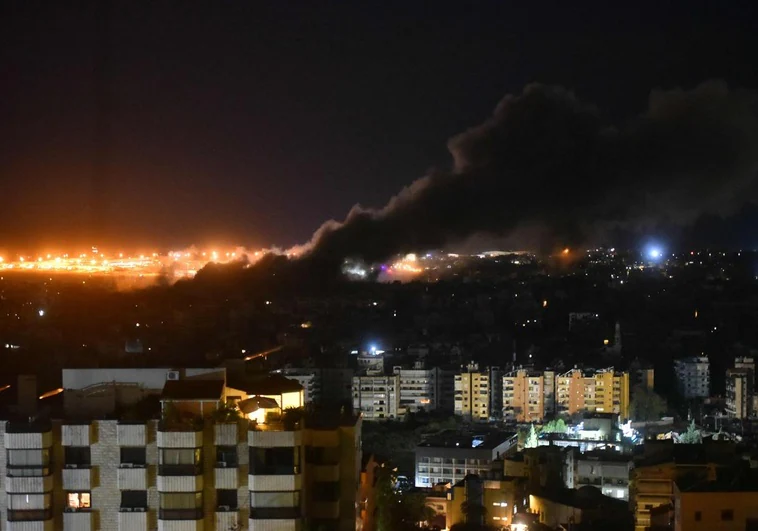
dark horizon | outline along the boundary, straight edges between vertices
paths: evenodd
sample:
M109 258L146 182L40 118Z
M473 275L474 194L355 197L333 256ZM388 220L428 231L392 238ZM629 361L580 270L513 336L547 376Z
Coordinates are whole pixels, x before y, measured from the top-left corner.
M758 89L758 77L752 65L758 38L753 30L758 8L749 2L692 9L673 4L646 9L567 7L528 8L491 1L465 13L457 6L383 5L382 9L348 5L271 5L239 3L174 7L113 2L84 4L78 7L33 2L7 3L0 7L0 54L5 90L0 105L0 188L0 248L69 251L96 245L105 248L182 248L193 244L284 248L307 241L325 219L343 219L354 203L377 208L432 167L447 171L453 163L445 146L450 138L484 122L505 94L518 94L529 82L562 85L598 109L610 122L622 124L645 110L651 89L691 88L709 79L723 79L730 88ZM732 246L749 246L758 215L751 209L732 216L737 225L710 217L686 238L708 246L721 235Z

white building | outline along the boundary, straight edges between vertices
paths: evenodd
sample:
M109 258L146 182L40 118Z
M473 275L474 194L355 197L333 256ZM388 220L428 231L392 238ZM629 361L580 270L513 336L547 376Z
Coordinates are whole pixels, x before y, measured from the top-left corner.
M289 379L297 381L303 388L304 392L304 401L306 404L319 403L321 396L321 373L319 369L313 368L285 368L278 372L285 376Z
M398 375L385 376L377 375L353 376L353 408L355 412L360 412L365 420L384 420L397 418L400 410L400 387Z
M127 382L130 374L144 376L147 387L157 385L156 370L145 372L124 369L107 372L112 381L93 382L94 371L66 371L64 382L76 403L92 401L94 405L71 411L72 418L33 420L26 408L37 404L18 402L20 416L0 423L0 529L11 531L205 531L301 529L328 516L330 530L351 531L356 528L356 486L360 476L360 417L351 415L319 417L315 414L289 420L283 411L288 403L302 403L302 391L297 384L278 377L261 381L261 388L229 389L221 378L184 379L191 370L180 370L178 379L164 374L159 406L153 401L154 411L133 411L128 420L87 419L83 413L102 409L125 391L121 406L138 393L129 392L129 386L140 387L140 381ZM236 397L241 399L236 417L227 415L220 406ZM248 421L262 408L269 412L262 425ZM31 390L32 378L24 381L24 391Z
M691 357L674 360L674 368L677 380L677 384L679 392L685 399L702 398L707 398L710 393L710 369L708 357L703 356L698 357Z
M632 466L632 461L630 457L613 451L592 451L576 455L574 463L575 467L574 488L579 488L589 485L595 487L607 496L625 500L629 500L629 479Z

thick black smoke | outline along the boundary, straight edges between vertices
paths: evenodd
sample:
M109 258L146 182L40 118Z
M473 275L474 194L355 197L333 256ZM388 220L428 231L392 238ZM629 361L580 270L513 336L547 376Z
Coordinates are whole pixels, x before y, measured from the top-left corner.
M319 227L305 250L307 258L333 264L349 257L377 263L399 253L437 248L476 234L507 235L522 225L540 226L556 245L577 242L608 229L662 221L687 224L703 213L727 214L756 196L756 171L758 167L758 99L753 91L732 91L722 82L708 82L690 91L653 91L647 112L621 128L605 122L595 107L578 101L572 93L560 87L528 85L520 95L506 95L486 122L451 139L448 144L454 162L451 171L428 174L403 190L377 211L355 206L343 222L330 221Z

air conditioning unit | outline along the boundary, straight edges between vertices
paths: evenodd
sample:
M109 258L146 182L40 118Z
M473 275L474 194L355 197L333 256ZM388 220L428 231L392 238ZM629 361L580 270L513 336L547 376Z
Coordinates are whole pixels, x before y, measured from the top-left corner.
M221 461L220 461L216 463L216 467L219 468L227 468L227 462Z
M180 372L178 371L168 371L167 374L167 380L169 380L176 381L180 379Z
M231 509L231 507L229 506L223 505L225 506L218 506L218 511L230 511Z

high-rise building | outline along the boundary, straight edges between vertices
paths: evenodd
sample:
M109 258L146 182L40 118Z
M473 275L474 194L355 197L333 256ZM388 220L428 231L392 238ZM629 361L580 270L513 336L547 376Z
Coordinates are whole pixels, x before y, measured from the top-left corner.
M365 375L353 377L353 408L356 412L360 412L365 420L386 420L398 417L400 409L400 377L396 375Z
M545 416L545 404L546 392L545 377L542 372L524 369L519 369L506 374L502 377L503 417L507 421L528 422L540 422ZM551 385L553 380L549 378ZM551 397L555 394L551 392Z
M466 369L466 371L455 375L455 413L462 416L467 419L478 421L488 421L491 415L490 408L491 399L490 395L491 389L491 384L489 371L480 371L477 364L470 364Z
M617 372L612 368L597 370L583 370L575 368L556 377L556 409L557 413L573 414L578 413L615 413L624 419L629 418L629 372Z
M652 365L636 357L630 364L629 368L630 378L630 384L632 389L638 388L642 388L648 391L654 391L654 369Z
M394 374L398 376L399 394L399 405L398 414L415 413L421 411L429 411L442 409L442 389L445 378L450 376L449 372L437 368L425 369L422 363L417 362L413 369L394 368Z
M710 392L710 366L708 358L704 356L678 359L674 361L674 370L676 375L678 390L682 397L686 399L707 398Z
M284 403L302 403L302 389L296 391L291 383L277 390L277 379L263 380L259 389L254 382L228 387L224 375L202 374L200 379L185 379L189 370L171 372L158 396L137 387L138 382L127 382L134 369L109 372L117 378L86 396L81 389L72 389L71 402L83 405L88 399L94 405L73 411L60 420L19 418L0 422L0 458L2 529L13 531L41 530L86 531L105 529L124 531L172 530L225 531L232 529L302 529L309 526L348 531L356 528L356 488L360 472L360 418L344 412L326 416L313 412L285 410ZM122 402L123 418L103 421L86 413L115 405L111 398ZM95 373L70 374L68 380L75 382L90 379ZM151 415L149 404L160 404ZM106 389L113 389L114 395L102 395ZM146 382L154 378L145 372Z
M755 412L754 408L755 384L755 364L753 358L743 357L739 357L735 359L733 368L727 369L726 374L726 412L730 417L742 419L753 416Z

